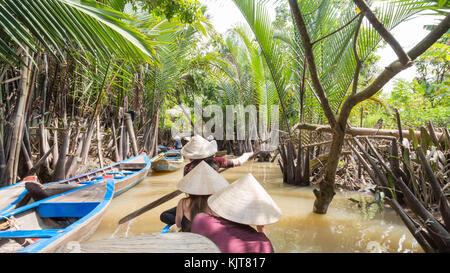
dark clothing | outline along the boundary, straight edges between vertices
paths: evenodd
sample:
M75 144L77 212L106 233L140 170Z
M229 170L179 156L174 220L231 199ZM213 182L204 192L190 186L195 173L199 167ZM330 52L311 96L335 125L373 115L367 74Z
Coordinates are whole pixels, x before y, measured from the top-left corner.
M219 248L222 253L273 253L274 251L273 247L270 241L264 233L256 231L255 229L248 225L233 222L220 217L213 216L203 213L198 213L192 224L192 232L197 233L206 237L213 241Z
M176 208L178 207L173 207L175 208L172 208L163 212L160 216L160 220L166 224L170 226L171 226L176 223L175 217L176 219ZM181 231L186 232L190 232L191 230L191 222L184 214L181 223Z
M184 168L184 176L188 173L198 165L201 161L205 161L206 163L217 171L221 168L227 168L234 167L234 166L233 162L222 157L216 157L212 156L207 158L203 159L194 160L186 165Z
M170 226L173 226L171 225L175 224L176 208L177 207L175 207L173 208L172 208L163 212L160 216L160 220L166 224Z
M181 223L181 231L184 232L191 232L191 222L187 217L183 215L183 217Z
M182 145L181 140L176 140L174 146L175 149L181 149L182 147Z

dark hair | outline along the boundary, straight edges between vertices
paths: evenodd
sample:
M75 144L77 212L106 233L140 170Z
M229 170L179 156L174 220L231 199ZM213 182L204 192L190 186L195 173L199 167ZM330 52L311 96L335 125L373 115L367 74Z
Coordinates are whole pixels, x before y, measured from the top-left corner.
M186 226L187 231L191 231L191 225L194 220L195 217L198 213L205 212L206 209L208 205L207 204L207 200L210 195L189 195L190 203L189 205L190 215L191 220L187 227Z

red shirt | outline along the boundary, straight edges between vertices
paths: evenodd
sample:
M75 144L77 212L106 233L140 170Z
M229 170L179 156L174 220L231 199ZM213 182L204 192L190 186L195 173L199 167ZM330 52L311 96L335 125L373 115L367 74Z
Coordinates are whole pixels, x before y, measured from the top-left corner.
M219 248L222 253L272 253L274 252L272 244L265 234L257 231L255 229L248 225L232 222L223 218L216 217L203 213L199 213L195 218L191 228L192 232L197 233L206 237L213 241Z

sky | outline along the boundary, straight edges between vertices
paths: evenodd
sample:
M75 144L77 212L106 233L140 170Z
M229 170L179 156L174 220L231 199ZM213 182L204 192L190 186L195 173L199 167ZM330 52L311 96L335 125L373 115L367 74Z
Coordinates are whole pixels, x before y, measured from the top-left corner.
M239 10L231 0L200 0L200 2L206 4L208 8L205 13L216 30L223 34L237 23L246 22ZM429 31L423 29L423 25L431 24L435 24L436 20L431 16L421 15L413 18L399 25L391 31L393 35L404 49L406 52L410 49L428 34ZM383 48L378 50L377 53L381 58L377 64L381 69L393 62L397 57L394 52L388 45ZM413 79L416 73L415 67L413 66L399 73L394 79L403 79L409 81ZM391 80L383 89L385 93L389 93L392 89L393 80ZM275 9L268 10L274 21L275 15Z

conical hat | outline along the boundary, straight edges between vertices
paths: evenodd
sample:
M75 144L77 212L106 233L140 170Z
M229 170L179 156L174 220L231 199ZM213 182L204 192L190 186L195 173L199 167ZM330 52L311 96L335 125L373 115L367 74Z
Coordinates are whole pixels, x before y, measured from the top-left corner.
M190 194L199 195L209 195L213 194L223 188L227 187L229 184L222 176L205 162L201 161L200 163L178 182L177 187L180 191Z
M181 150L181 152L185 158L192 159L201 159L209 157L213 155L217 152L217 148L207 140L202 137L198 135L195 135Z
M252 225L265 225L273 223L279 220L282 214L280 209L270 196L254 177L250 173L233 183L232 183L227 187L219 191L208 198L208 204L211 210L220 216L231 221L243 224Z

